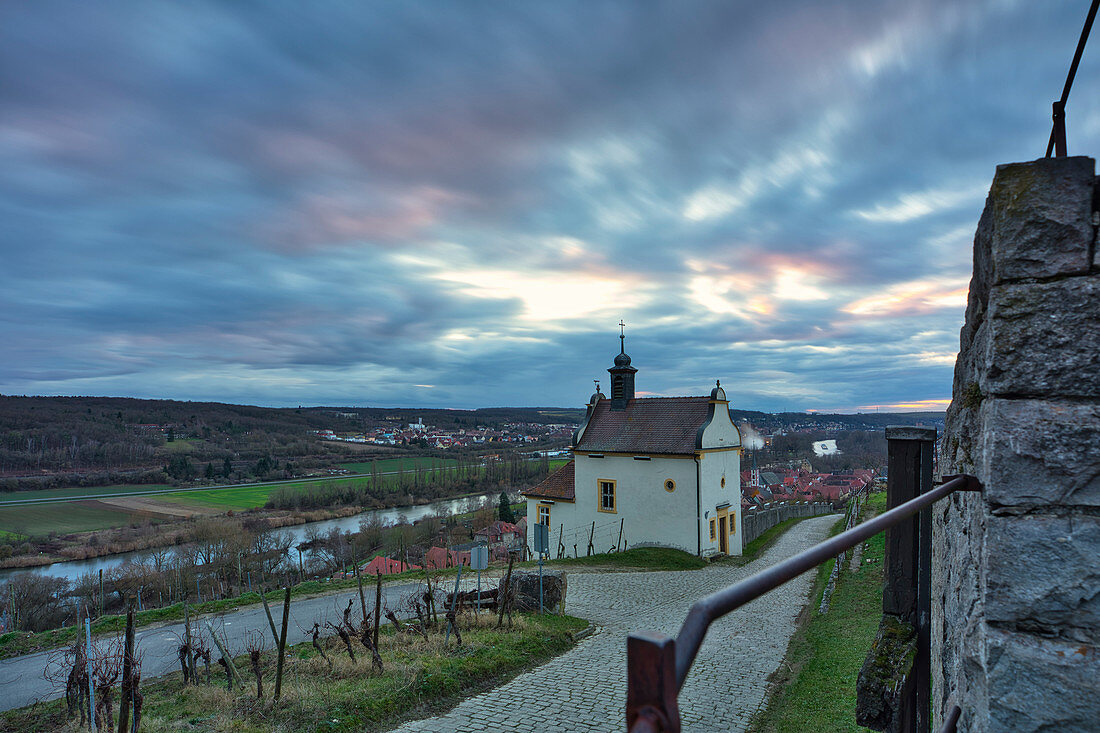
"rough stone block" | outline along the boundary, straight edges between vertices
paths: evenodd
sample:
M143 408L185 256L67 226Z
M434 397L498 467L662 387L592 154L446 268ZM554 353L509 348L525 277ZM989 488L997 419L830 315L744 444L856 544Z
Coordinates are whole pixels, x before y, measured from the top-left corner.
M982 497L975 493L957 493L933 507L932 612L932 664L933 708L941 718L949 710L949 701L956 700L970 709L982 708L986 695L984 690L983 595L982 574L985 567L983 543L971 541L984 536L985 515Z
M992 268L992 284L1027 278L1046 278L1062 275L1087 273L1090 266L1090 243L1092 239L1092 203L1095 174L1095 161L1087 156L1044 159L998 166L987 203L991 228L989 264Z
M1100 642L1100 517L1076 514L1063 517L1040 515L1008 516L988 516L986 522L986 557L987 561L985 610L987 623L1000 624L1092 643Z
M990 629L987 640L990 696L987 729L993 731L1078 731L1095 730L1100 717L1100 657L1095 646L1037 637L1030 634ZM968 719L965 712L960 730L972 730L966 726Z
M515 589L516 597L515 605L518 611L537 611L539 607L539 572L535 571L517 571L513 573L511 581ZM559 570L543 570L543 606L546 611L552 613L564 613L564 607L567 589L566 573Z
M1100 397L1100 294L1100 276L1070 278L1046 283L1021 283L998 286L992 290L987 314L990 344L984 377L978 380L983 395L1049 396L1056 397Z
M985 498L994 505L1015 505L1032 506L1053 504L1099 506L1100 499L1100 405L1047 400L1005 400L992 398L984 401L981 414L987 429L984 436L982 476L986 486Z

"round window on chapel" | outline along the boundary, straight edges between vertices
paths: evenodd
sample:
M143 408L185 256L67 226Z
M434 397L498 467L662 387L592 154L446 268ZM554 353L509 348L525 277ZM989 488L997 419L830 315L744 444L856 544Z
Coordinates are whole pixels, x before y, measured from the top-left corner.
M666 491L671 492L675 490L676 486L675 481L671 479L665 481L664 487Z

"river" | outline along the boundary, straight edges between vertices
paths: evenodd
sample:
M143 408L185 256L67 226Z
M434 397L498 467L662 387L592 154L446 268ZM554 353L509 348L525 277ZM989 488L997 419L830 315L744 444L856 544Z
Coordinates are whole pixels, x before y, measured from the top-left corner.
M314 528L325 534L335 527L344 531L356 531L362 520L377 517L383 525L394 525L404 521L411 523L435 514L444 513L449 516L473 511L486 498L492 499L499 494L485 494L432 502L427 504L371 510L346 517L312 522L281 528L275 531L291 533L294 545L305 539L307 532ZM63 578L74 581L84 574L108 570L131 560L138 560L150 552L145 550L113 554L84 560L62 561L47 565L28 568L17 568L0 570L0 582L5 582L12 574L27 572Z

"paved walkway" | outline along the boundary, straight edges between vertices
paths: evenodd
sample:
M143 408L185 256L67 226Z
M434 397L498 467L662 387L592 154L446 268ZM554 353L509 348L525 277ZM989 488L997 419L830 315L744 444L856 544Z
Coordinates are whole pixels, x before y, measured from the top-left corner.
M556 731L624 731L625 712L625 635L634 630L651 630L675 635L691 604L701 596L742 579L824 539L837 515L806 519L790 528L762 557L742 568L714 566L699 571L571 574L568 578L567 613L595 621L598 630L569 652L482 695L466 700L444 716L409 723L395 730L405 732L468 733L521 730ZM679 698L684 731L741 731L763 701L768 677L780 665L795 627L795 619L807 599L814 573L806 574L712 624Z

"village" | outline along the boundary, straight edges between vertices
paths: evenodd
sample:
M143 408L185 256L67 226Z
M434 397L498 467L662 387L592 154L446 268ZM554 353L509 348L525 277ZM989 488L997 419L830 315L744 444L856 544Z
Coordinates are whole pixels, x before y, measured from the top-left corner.
M338 432L328 429L312 431L322 440L372 444L383 446L421 446L444 450L448 449L469 448L491 443L523 444L557 442L564 443L571 435L576 426L564 424L506 423L499 429L481 426L471 429L446 429L426 424L419 417L417 422L404 424L400 427L377 427L358 432Z

